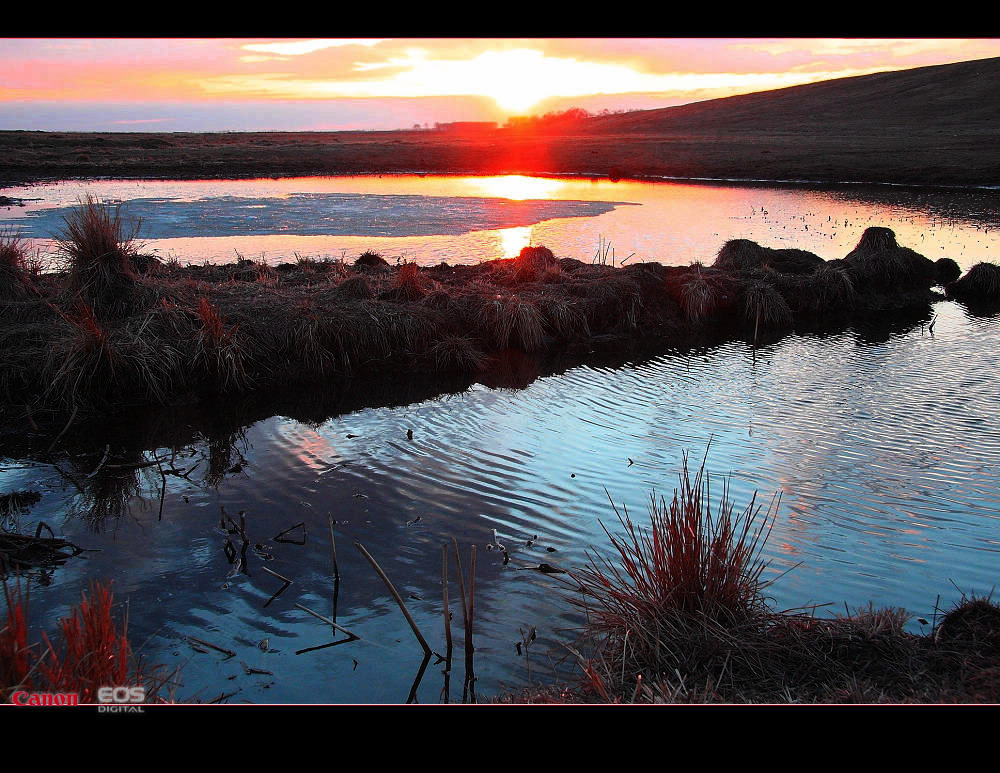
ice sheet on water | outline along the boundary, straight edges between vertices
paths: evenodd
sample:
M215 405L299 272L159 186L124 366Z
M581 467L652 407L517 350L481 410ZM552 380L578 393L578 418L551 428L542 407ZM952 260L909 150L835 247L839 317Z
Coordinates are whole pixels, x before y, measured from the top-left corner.
M185 201L163 198L135 198L123 204L120 213L126 218L141 220L141 237L149 239L213 236L287 234L296 235L411 236L456 235L477 231L527 226L555 218L592 217L613 211L619 204L614 202L559 200L513 200L496 198L338 193L301 193L279 198L269 197L251 198L224 196ZM72 207L59 207L29 212L19 223L25 237L50 238L59 234Z

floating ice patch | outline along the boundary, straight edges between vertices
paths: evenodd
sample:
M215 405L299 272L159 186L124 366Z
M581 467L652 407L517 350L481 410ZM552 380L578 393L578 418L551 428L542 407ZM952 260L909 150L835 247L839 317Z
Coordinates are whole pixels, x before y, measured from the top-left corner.
M148 239L249 235L421 236L456 235L477 231L529 226L550 219L598 216L614 210L621 202L561 200L514 200L491 198L337 193L331 194L302 193L280 198L246 198L227 196L188 201L159 198L135 198L120 207L123 218L142 220L140 237ZM18 223L24 237L49 238L59 235L73 207L57 207L27 213Z

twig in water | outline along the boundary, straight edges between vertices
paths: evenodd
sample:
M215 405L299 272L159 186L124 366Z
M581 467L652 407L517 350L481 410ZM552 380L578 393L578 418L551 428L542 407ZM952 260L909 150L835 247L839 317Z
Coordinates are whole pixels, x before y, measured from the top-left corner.
M189 640L201 645L215 650L227 655L227 658L231 658L236 656L236 653L227 649L197 638L193 636L187 636Z
M265 567L261 567L262 570L283 581L282 587L272 595L268 601L264 605L264 609L293 582L291 580Z
M288 528L281 532L272 539L277 542L288 543L301 545L305 544L306 531L305 530L305 522L300 522ZM302 541L290 539L283 539L284 535L298 528L302 528Z
M104 464L108 457L110 448L110 444L106 444L105 450L103 455L100 461L93 471L85 477L86 479L90 479L94 477L98 472Z
M475 683L474 666L473 623L473 604L472 599L475 565L475 546L472 547L471 558L471 569L469 597L466 596L464 576L462 570L457 541L453 536L452 541L459 577L459 584L462 604L465 633L465 658L466 672L463 690L463 702L469 687L473 686L471 693L471 701L475 703L474 681Z
M334 520L331 515L328 516L331 547L335 581L339 581L340 579L334 533Z
M450 664L453 648L453 644L450 621L451 615L450 610L448 590L448 567L447 545L442 545L442 586L444 618L444 624L446 640L446 658L450 671Z
M361 543L356 541L354 544L373 567L385 584L397 603L404 615L418 641L427 655L432 652L426 641L420 632L416 623L408 611L403 600L392 584L388 577L368 551L363 546Z
M417 689L423 677L430 660L430 652L426 653L420 666L406 701L407 704L418 703L417 696Z
M344 628L332 620L310 609L297 602L294 606L319 619L332 627L350 637L350 640L360 640L361 637L345 628Z
M78 407L75 403L72 412L66 424L47 449L47 453L51 454L51 453L59 441L69 428L74 420L78 410Z

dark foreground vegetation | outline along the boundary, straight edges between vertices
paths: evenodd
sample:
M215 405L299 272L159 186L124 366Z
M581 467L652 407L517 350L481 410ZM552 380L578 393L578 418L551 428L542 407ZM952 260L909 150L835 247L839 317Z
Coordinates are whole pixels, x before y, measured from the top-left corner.
M98 692L101 687L130 685L143 688L145 700L151 703L169 700L170 683L175 675L159 667L150 667L134 652L127 635L127 625L113 610L114 596L110 586L95 582L68 616L58 622L58 634L51 638L44 632L41 641L29 641L29 597L21 584L4 578L6 613L0 632L0 702L24 706L94 704L99 702Z
M627 512L617 512L623 537L610 536L611 556L593 556L590 565L569 575L578 588L571 599L586 612L587 621L576 653L584 676L577 685L529 691L503 698L503 702L570 703L993 703L1000 699L1000 608L988 598L967 597L932 621L919 620L926 633L917 636L903 629L911 617L904 609L869 607L838 617L818 616L815 609L774 612L766 598L765 562L761 556L777 508L774 500L766 511L754 502L738 512L724 490L719 504L710 501L704 465L692 476L685 461L673 498L650 501L648 529L634 524Z
M758 342L800 328L843 323L891 310L929 309L941 284L958 298L989 305L998 298L997 266L982 263L960 279L958 265L948 258L932 261L897 243L890 229L869 228L845 259L828 261L800 249L770 249L745 240L727 241L711 266L670 267L655 263L616 266L557 257L544 247L526 247L518 258L467 266L392 265L370 252L351 263L303 258L275 266L244 259L229 265L182 266L141 254L131 231L114 210L89 199L68 220L62 237L63 271L40 273L16 235L0 236L0 403L7 422L24 424L144 405L178 405L211 396L422 373L441 377L489 374L511 353L590 352L640 340L682 345L708 333Z

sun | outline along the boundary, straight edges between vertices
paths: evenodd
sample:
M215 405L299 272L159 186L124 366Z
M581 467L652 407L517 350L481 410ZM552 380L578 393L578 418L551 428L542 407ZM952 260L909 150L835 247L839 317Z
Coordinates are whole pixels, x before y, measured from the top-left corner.
M523 114L543 100L555 95L550 78L544 75L546 58L542 52L529 49L520 49L509 51L484 53L471 62L476 84L476 92L492 98L502 110L512 114Z

